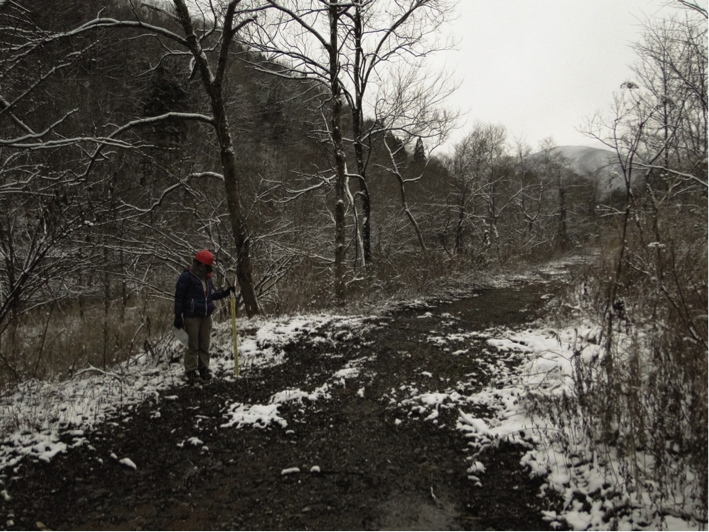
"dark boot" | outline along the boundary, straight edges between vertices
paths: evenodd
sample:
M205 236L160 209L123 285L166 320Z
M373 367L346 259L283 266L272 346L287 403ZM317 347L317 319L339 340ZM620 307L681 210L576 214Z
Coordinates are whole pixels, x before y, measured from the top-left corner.
M185 373L185 379L188 385L189 384L195 384L198 380L198 372L195 370L188 372Z
M212 377L211 373L208 368L204 367L200 367L202 368L199 368L199 375L202 379L203 380L210 380Z

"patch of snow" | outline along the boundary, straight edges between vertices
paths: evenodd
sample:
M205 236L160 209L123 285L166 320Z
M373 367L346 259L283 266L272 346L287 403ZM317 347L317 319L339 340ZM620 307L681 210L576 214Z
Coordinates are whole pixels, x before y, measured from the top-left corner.
M501 351L513 351L532 352L533 350L526 346L516 342L510 339L488 339L487 343Z
M359 370L356 368L345 368L340 370L334 374L334 378L338 379L343 378L341 379L355 378L359 376Z
M474 418L466 414L461 410L459 410L460 415L458 428L463 431L474 432L484 435L488 435L490 431L487 423L483 420L478 418Z
M120 464L134 470L138 470L136 465L131 459L126 457L119 460L119 464Z
M67 451L67 445L61 442L59 435L74 430L88 430L119 412L147 400L160 400L162 391L182 384L183 368L178 364L170 364L163 360L157 367L151 358L142 353L128 361L109 370L90 367L78 373L70 380L61 382L29 380L17 385L12 393L0 397L0 432L6 436L0 447L0 471L7 467L13 467L26 457L49 462L57 454ZM309 316L251 319L248 323L250 328L256 327L255 335L239 338L239 359L242 372L280 364L285 360L284 346L302 336L313 334L336 319L351 332L362 327L363 317ZM235 380L233 357L212 356L212 373L225 380ZM214 325L215 352L222 341L224 352L231 352L232 334L230 322ZM242 411L243 418L233 423L244 424L263 417L263 411L256 407ZM171 341L168 355L179 352L178 342ZM178 394L162 395L165 401L178 400ZM327 389L312 392L319 397L327 397ZM274 422L279 424L284 421L269 415L267 424ZM239 320L239 330L243 329L245 321ZM157 410L154 419L161 415Z
M589 454L587 444L579 439L576 445L564 447L547 438L542 438L540 431L558 431L558 427L549 425L543 420L531 418L525 410L521 400L529 391L554 396L572 392L573 356L579 356L584 362L600 358L600 348L594 343L598 335L598 327L578 324L576 326L552 331L548 329L528 329L524 331L503 331L490 334L488 344L500 353L512 353L525 358L519 369L511 371L500 365L494 368L496 377L490 386L466 398L468 403L485 406L493 414L483 419L466 414L460 407L457 428L466 434L474 464L469 471L469 478L477 484L479 480L473 470L477 463L475 459L484 448L504 438L528 447L529 451L521 458L521 465L529 468L530 474L546 479L540 496L549 491L558 492L564 499L563 512L545 512L545 519L555 528L569 526L577 530L607 530L614 526L624 529L632 529L640 523L648 523L642 528L695 530L702 526L694 521L664 516L664 524L660 523L654 503L645 495L623 492L624 487L608 480L618 478L619 464L614 463L612 452L607 463L601 463ZM629 509L618 513L615 508L629 503ZM617 520L607 520L607 514L613 514ZM583 342L583 349L579 350L579 342ZM684 495L678 494L678 502Z
M468 468L467 472L470 473L485 473L485 467L481 462L477 461L476 461Z
M327 399L331 397L330 392L329 394L330 385L326 383L312 392L306 392L299 389L290 389L284 390L273 395L270 399L269 404L279 404L294 401L302 402L303 399L307 399L312 402L314 402L320 399Z
M277 424L284 428L287 426L287 422L278 415L278 410L279 404L261 405L245 405L240 403L236 403L228 407L228 412L225 416L229 419L227 422L221 425L222 429L236 426L237 428L248 425L252 425L261 428L265 428L273 424Z

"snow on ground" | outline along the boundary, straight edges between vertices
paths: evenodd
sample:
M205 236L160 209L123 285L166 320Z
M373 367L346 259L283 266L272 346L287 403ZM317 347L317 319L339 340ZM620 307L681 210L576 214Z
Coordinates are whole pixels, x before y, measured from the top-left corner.
M504 439L529 448L521 461L531 474L545 479L540 496L554 492L562 497L564 504L562 512L545 512L545 518L554 527L570 527L577 530L706 530L707 524L691 519L691 507L682 506L690 497L680 490L658 513L657 502L647 492L637 493L618 482L625 465L615 459L612 449L601 459L592 452L589 445L571 424L563 428L551 425L548 420L532 416L525 410L525 400L530 392L550 396L571 392L573 385L573 358L575 350L585 363L601 357L601 349L594 343L600 332L598 325L580 319L563 329L541 326L515 331L492 330L462 333L431 332L426 342L454 355L466 354L466 349L451 351L451 346L466 341L485 340L488 347L498 352L494 360L486 360L480 371L493 375L492 384L475 393L461 392L476 386L475 376L457 383L447 383L443 391L422 393L413 384L390 390L389 401L407 412L406 419L420 419L438 425L440 410L455 408L460 412L456 429L465 433L470 448L468 477L477 486L484 486L484 464L477 459L485 449ZM566 446L545 434L565 431ZM514 371L504 364L504 360L521 363ZM557 268L553 265L543 273L557 275ZM496 286L507 287L510 277L499 281ZM649 463L652 457L644 456L643 460ZM687 473L688 484L694 478ZM397 418L394 424L405 422Z
M182 382L183 370L181 363L170 364L165 360L178 353L181 348L177 340L170 340L161 361L154 360L144 353L109 370L90 367L76 374L72 379L60 382L31 380L19 384L13 391L0 397L0 471L17 466L26 456L48 462L59 453L88 442L83 433L122 409L150 400L158 400L161 392ZM251 320L247 323L250 329L256 328L255 334L239 338L239 360L241 371L281 364L285 359L283 348L286 344L319 329L336 319L349 327L357 327L362 321L355 318L320 315ZM213 357L212 370L226 380L234 380L234 358L228 356L224 358ZM230 353L232 342L231 324L215 325L215 348L221 346ZM247 324L240 320L239 329ZM177 398L165 395L166 400Z
M464 433L470 449L468 475L474 485L485 486L485 464L480 458L482 451L504 438L529 448L521 463L545 479L544 489L558 492L566 501L562 513L546 512L545 517L553 525L567 524L576 529L608 529L611 525L602 518L618 504L617 488L606 481L611 471L596 461L584 459L587 452L581 440L573 451L574 456L540 436L541 431L557 428L544 425L544 420L532 419L524 409L524 399L529 390L557 395L571 386L573 343L594 337L593 326L579 324L574 328L555 330L539 327L516 331L493 330L467 333L432 332L427 341L443 350L466 341L485 344L481 371L493 376L490 385L482 386L473 374L460 382L441 382L442 390L421 392L413 383L389 391L386 395L391 405L402 410L404 419L396 419L395 423L427 422ZM124 408L161 397L161 393L182 381L182 365L156 361L143 354L111 370L90 368L63 382L28 381L17 386L13 392L0 397L0 472L9 468L16 472L22 460L28 457L48 462L56 455L81 445L90 445L85 435L91 428ZM284 345L333 323L337 325L337 338L312 336L325 344L350 337L363 327L364 318L319 315L251 320L247 326L256 333L239 337L239 361L241 373L284 363ZM290 401L327 401L333 386L339 386L365 372L368 358L348 362L319 388L309 392L297 388L275 392L267 405L232 404L228 408L223 427L236 429L247 424L262 428L274 424L285 428L288 422L279 415L279 406ZM625 494L635 510L615 524L620 529L695 529L703 525L668 516L662 523L653 517L651 503L641 495ZM213 358L213 371L225 379L235 379L233 358ZM215 326L215 347L231 352L230 324ZM441 409L455 409L459 417L455 427L438 424ZM598 356L597 347L586 343L584 357ZM165 350L168 357L180 348L174 340ZM428 304L418 299L414 306L431 312ZM127 457L120 460L126 467L139 468ZM201 445L202 441L189 439L179 445ZM436 376L423 371L426 381L435 382ZM451 354L462 357L469 349L458 349ZM162 395L163 400L176 399L176 395ZM546 273L557 274L553 267ZM286 468L284 475L295 471ZM248 324L240 320L240 328Z
M686 508L668 506L663 508L664 517L657 516L655 503L647 493L636 493L617 481L623 465L613 459L613 454L600 458L590 450L588 443L576 431L574 426L560 427L552 425L545 419L532 418L524 408L524 399L530 391L555 396L572 389L572 356L581 339L594 337L598 330L594 327L577 325L576 327L554 330L541 328L522 331L509 331L488 340L488 344L496 347L502 355L522 354L526 360L518 370L510 372L498 367L496 384L464 397L452 390L447 397L437 397L436 404L453 403L460 410L457 429L466 433L471 448L469 478L479 486L484 485L484 464L477 459L483 450L504 438L530 448L520 462L531 471L529 475L543 477L547 481L542 487L542 495L551 491L562 497L565 508L560 512L545 512L545 517L553 526L570 525L574 531L608 532L659 531L681 532L702 530L701 526L689 518L683 519L672 515L686 515ZM587 360L599 356L599 347L585 342L581 357ZM472 405L485 406L492 415L477 416L467 413ZM426 396L413 394L410 402L430 403ZM565 438L547 438L547 433L569 431ZM684 499L678 492L678 502Z
M529 467L533 475L543 476L548 481L541 489L558 492L564 498L564 512L559 516L549 513L546 517L553 525L562 517L567 524L578 530L592 529L651 530L689 530L706 529L706 523L697 523L690 518L682 519L672 516L673 512L688 515L694 513L688 496L680 491L676 492L674 500L665 502L662 508L663 518L657 516L657 497L651 497L652 486L642 490L629 489L621 481L623 468L628 467L616 458L613 448L608 448L606 456L592 453L588 441L578 433L578 427L573 422L562 428L550 424L548 420L535 418L526 422L526 426L535 428L534 447L522 458L522 464ZM548 395L558 395L572 390L572 357L579 356L583 362L589 362L602 356L600 347L593 343L600 330L592 324L578 324L574 327L551 331L553 336L539 336L535 332L511 334L511 340L520 341L533 348L534 354L524 366L519 382L525 389ZM539 433L565 432L564 438L538 438ZM639 461L649 464L653 458L649 456L640 456ZM689 480L680 490L688 488Z

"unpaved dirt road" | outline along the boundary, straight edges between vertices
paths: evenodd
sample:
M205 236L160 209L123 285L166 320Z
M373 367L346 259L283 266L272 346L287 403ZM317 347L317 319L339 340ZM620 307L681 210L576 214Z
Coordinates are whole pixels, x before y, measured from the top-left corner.
M436 424L409 416L391 399L402 386L434 391L444 382L458 382L466 376L477 375L474 386L484 386L491 377L484 371L486 358L497 356L484 348L484 340L465 340L465 355L445 355L428 339L444 331L480 331L493 326L517 329L539 315L550 295L559 288L559 282L519 282L513 287L494 289L460 289L453 298L431 302L427 307L403 305L382 315L366 319L364 328L355 332L325 327L286 349L286 363L260 371L246 371L236 383L217 379L203 386L180 386L107 422L87 436L90 442L48 462L23 464L19 477L6 481L13 500L0 502L5 519L13 518L13 529L36 529L38 521L51 529L125 529L376 530L515 530L548 529L540 514L549 502L538 499L538 483L530 479L518 462L523 450L506 443L486 452L483 488L475 487L467 475L469 450L462 432L455 429L458 409L442 409ZM331 389L331 398L281 404L278 415L289 422L287 426L223 428L225 411L230 403L267 404L273 393L290 388L315 390L353 360L360 360L360 374ZM139 466L133 471L110 458L128 456ZM177 445L194 436L205 445ZM282 470L296 467L301 471L283 476Z

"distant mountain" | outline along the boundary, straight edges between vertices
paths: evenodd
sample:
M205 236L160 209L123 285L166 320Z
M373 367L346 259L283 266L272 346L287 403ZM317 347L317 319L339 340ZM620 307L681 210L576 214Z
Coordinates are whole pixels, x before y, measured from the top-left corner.
M556 152L561 154L569 163L572 170L583 177L593 178L597 179L601 192L609 193L623 187L623 181L619 170L616 156L614 152L608 150L582 146L561 146L556 148Z
M608 150L582 146L560 146L554 151L565 157L571 164L573 170L582 175L591 172L607 169L613 166L616 161L614 152Z

